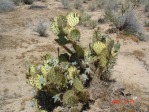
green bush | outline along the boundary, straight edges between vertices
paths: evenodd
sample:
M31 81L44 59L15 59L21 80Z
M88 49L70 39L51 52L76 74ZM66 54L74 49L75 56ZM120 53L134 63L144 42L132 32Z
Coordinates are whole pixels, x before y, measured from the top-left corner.
M79 102L85 104L89 101L89 93L87 89L86 84L91 84L87 81L93 79L92 82L96 83L97 78L104 80L109 80L110 71L115 63L116 57L120 47L119 42L115 43L111 38L105 38L105 35L101 34L100 29L94 30L92 43L86 48L82 47L79 42L81 35L80 31L75 27L79 22L80 15L76 11L68 13L66 16L59 16L55 18L51 25L51 30L57 37L55 40L66 52L61 53L60 47L58 51L58 58L53 58L48 54L43 57L43 64L39 65L31 64L27 63L27 72L26 74L27 82L34 87L37 93L34 100L35 100L38 110L52 111L50 109L50 105L52 109L56 105L61 105L69 108L73 111L80 111L78 107L77 107ZM73 49L72 49L66 45L71 45ZM48 107L45 106L47 103ZM48 96L46 99L46 95ZM39 99L40 96L40 101Z
M6 12L13 11L15 7L15 5L12 0L0 0L0 14L2 12Z

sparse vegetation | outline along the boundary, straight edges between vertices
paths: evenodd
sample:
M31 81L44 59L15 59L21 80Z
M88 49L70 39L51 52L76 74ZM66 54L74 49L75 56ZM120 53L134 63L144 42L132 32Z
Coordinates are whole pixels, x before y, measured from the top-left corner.
M148 27L149 27L149 20L146 20L145 22L145 26Z
M96 27L98 23L96 20L91 20L89 21L89 25L92 29L96 28Z
M47 30L49 26L49 23L48 22L44 20L40 20L34 29L35 32L36 30L37 34L38 32L40 36L46 37L47 35Z
M24 1L22 0L13 0L13 1L15 5L19 5Z
M15 9L15 5L12 0L0 0L0 13L5 12L13 11Z
M80 18L80 24L84 26L88 26L88 24L90 20L91 16L88 14L84 12L82 12Z
M90 4L89 5L88 9L92 11L95 11L97 7L97 5L98 5L96 1L94 1Z
M22 1L26 4L30 4L29 5L33 3L35 0L24 0Z
M148 12L149 12L149 1L145 6L145 11Z
M80 0L75 0L73 6L73 8L77 9L81 9L82 7L81 3L82 5L82 1Z
M67 9L70 7L69 0L61 0L61 2L64 8Z
M113 10L106 9L106 16L116 27L118 29L121 31L123 30L131 33L137 36L140 40L144 40L145 37L142 35L144 35L144 31L143 24L140 23L137 18L134 11L133 12L132 6L128 5L125 4L127 3L121 5L123 6L118 10L117 11Z

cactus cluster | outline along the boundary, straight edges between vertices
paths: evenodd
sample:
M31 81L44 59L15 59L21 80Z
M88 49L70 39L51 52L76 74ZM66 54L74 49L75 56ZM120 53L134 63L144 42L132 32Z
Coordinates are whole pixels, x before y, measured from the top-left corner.
M78 112L77 104L80 102L85 103L87 103L89 99L89 94L85 85L88 80L90 80L91 76L93 79L96 73L99 78L102 74L110 70L114 64L118 51L120 47L119 42L115 43L113 39L107 38L103 33L102 35L98 27L98 29L94 31L93 35L93 39L92 43L89 44L88 48L84 48L79 44L79 40L81 36L79 30L75 27L79 22L80 17L78 12L74 11L69 13L65 16L59 16L55 18L54 19L51 25L51 30L58 38L54 40L62 47L64 48L66 52L61 54L59 49L58 52L58 58L54 59L49 55L48 54L43 57L43 61L44 60L42 65L26 64L27 66L27 82L32 86L38 91L44 91L53 96L54 102L60 102L64 105L71 107L72 112ZM67 43L71 45L73 49L67 48ZM100 72L95 72L98 70Z

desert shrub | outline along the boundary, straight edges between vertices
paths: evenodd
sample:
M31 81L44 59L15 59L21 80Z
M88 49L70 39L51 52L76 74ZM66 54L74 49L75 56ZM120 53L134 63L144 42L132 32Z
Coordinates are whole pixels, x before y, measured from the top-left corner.
M105 16L101 16L98 20L98 23L102 24L106 22L106 20Z
M88 24L90 20L91 16L88 14L84 12L82 12L80 18L80 24L84 26L88 26Z
M13 11L15 7L15 5L12 0L0 0L0 14L2 12L6 12Z
M97 3L98 2L94 1L90 4L89 3L88 9L92 11L95 11L97 7Z
M92 29L96 28L96 27L98 23L96 20L91 20L89 21L89 25Z
M145 6L145 11L148 12L149 12L149 1Z
M15 5L19 5L24 1L22 0L13 0L13 1Z
M122 7L118 9L120 10L115 11L117 10L112 10L106 9L106 18L112 22L116 27L118 29L121 31L123 30L131 33L138 36L137 37L142 40L143 38L142 36L144 35L144 31L143 24L140 23L136 16L132 6L126 3L127 4L122 4Z
M23 0L24 3L30 5L31 4L36 0Z
M149 12L147 15L147 18L149 18Z
M149 27L149 21L147 19L145 22L145 26L148 27Z
M40 36L46 37L47 35L47 31L49 24L48 22L44 20L40 20L34 29L35 32L39 33Z
M67 9L70 7L69 0L61 0L61 2L64 8Z
M81 9L82 7L82 1L80 0L75 0L73 6L73 8L77 9Z
M109 0L102 0L103 7L106 9L111 10L117 10L119 7L120 1L118 0L111 0L113 1Z
M89 100L89 95L88 88L91 80L93 85L98 83L96 82L101 80L100 79L104 80L109 80L110 75L110 71L113 67L115 63L116 59L120 46L118 42L116 44L111 38L107 38L100 32L99 28L94 31L93 35L93 39L87 48L82 47L79 41L81 36L80 31L75 27L79 22L80 15L75 11L67 14L67 16L59 16L54 19L51 25L51 31L58 37L54 40L66 51L62 53L60 47L58 50L58 58L53 58L48 54L43 57L43 64L32 64L26 63L27 71L26 75L28 83L34 87L36 91L35 100L38 110L52 111L54 107L59 105L69 107L69 110L78 111L82 111L78 109L79 103L87 104ZM47 104L47 106L44 105Z

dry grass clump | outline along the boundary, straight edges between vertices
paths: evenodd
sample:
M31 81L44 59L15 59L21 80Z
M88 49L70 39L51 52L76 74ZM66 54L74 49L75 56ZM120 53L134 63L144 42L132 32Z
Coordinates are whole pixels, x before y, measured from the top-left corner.
M80 0L75 0L73 6L73 8L77 9L81 9L82 7L82 1Z
M93 29L96 28L96 27L98 23L96 20L90 20L89 23L89 27Z
M140 23L140 22L136 16L134 11L133 10L133 6L131 2L121 3L120 4L116 3L116 4L112 6L108 5L107 6L105 5L106 18L112 22L116 27L118 29L121 31L129 32L130 33L137 36L140 40L146 40L145 32L143 24Z
M15 5L12 0L0 0L0 13L5 12L13 11L15 9Z
M61 0L61 2L64 8L67 9L70 7L69 0Z
M42 37L46 37L47 36L47 32L49 25L48 21L44 20L40 20L37 24L34 29L35 32L40 33L38 34Z
M145 12L149 12L149 1L145 6Z
M92 1L90 5L89 3L88 9L91 11L95 11L97 7L97 2L96 1Z
M82 12L81 15L80 20L80 24L86 27L87 25L88 27L89 20L90 22L91 16L90 15L84 12Z

